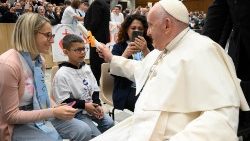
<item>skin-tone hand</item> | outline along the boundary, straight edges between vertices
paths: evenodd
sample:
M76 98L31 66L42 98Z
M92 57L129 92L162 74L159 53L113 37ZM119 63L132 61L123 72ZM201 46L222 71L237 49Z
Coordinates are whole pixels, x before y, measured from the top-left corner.
M138 36L137 39L136 37L134 42L137 49L138 48L142 51L145 56L150 52L148 48L147 47L147 42L143 36Z
M133 54L140 51L140 48L136 46L137 45L133 42L130 42L125 50L122 55L123 57L127 58Z
M89 114L94 115L98 115L99 112L97 108L95 108L99 106L100 105L90 102L86 102L85 105L85 109Z
M104 112L102 107L98 105L96 108L98 110L98 114L97 115L93 115L98 119L102 119L104 116Z
M99 56L100 57L104 59L106 63L107 62L111 62L111 60L113 56L111 52L108 47L107 47L103 44L97 48L96 51L98 52Z
M74 118L75 114L77 113L77 109L75 109L70 106L66 105L61 105L63 106L58 106L54 108L52 108L53 113L56 118L64 120L69 120L73 118Z

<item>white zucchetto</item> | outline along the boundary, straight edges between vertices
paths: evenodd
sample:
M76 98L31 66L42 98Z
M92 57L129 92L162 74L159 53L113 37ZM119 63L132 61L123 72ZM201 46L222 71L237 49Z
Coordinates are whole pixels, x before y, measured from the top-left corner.
M160 0L159 3L164 9L164 10L176 19L180 21L188 24L189 22L189 15L188 11L186 7L181 1L177 0Z

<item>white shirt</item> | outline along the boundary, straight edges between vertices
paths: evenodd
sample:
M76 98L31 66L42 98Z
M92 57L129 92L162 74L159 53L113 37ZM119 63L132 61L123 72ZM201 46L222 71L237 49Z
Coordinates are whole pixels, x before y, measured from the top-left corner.
M88 101L92 100L92 95L94 91L99 91L99 88L95 78L89 66L88 65L84 65L81 69L75 69L70 67L62 66L57 72L54 77L53 84L53 93L52 93L55 99L55 100L58 104L69 98L73 98Z
M62 17L61 23L64 24L74 24L72 23L77 22L77 20L73 18L73 17L78 15L76 9L75 9L70 6L68 6L64 11Z
M118 15L112 12L111 13L111 22L115 22L120 24L124 21L124 17L122 13L119 13Z

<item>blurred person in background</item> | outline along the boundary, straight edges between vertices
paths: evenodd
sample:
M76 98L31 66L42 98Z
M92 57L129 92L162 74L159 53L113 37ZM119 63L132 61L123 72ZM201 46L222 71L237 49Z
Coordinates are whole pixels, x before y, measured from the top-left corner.
M85 17L85 15L89 7L89 5L88 1L81 0L81 3L78 9L77 10L78 12L81 17Z
M112 10L111 15L111 22L114 22L120 24L124 21L124 16L121 11L122 11L121 6L120 5L116 5Z
M212 5L208 9L207 16L205 22L204 28L202 34L208 36L216 42L220 44L224 49L229 38L229 44L228 53L231 57L235 65L237 75L240 80L241 78L241 87L249 104L250 102L250 40L249 42L250 36L249 32L250 26L250 0L215 0ZM241 111L240 113L238 133L239 136L243 136L243 140L250 141L250 111Z
M109 6L106 2L105 0L95 0L90 6L87 12L86 13L84 20L84 26L85 26L87 30L91 31L93 36L97 39L96 40L105 44L109 42L110 40L109 24L110 18L110 10ZM100 58L97 52L95 47L91 47L90 50L90 66L93 73L97 81L97 82L99 86L99 82L101 74L101 64L105 61L101 58Z
M46 6L46 11L45 16L50 20L51 24L52 25L56 25L60 23L60 20L53 10L53 5L51 3L47 3Z
M80 4L80 0L72 0L71 5L67 7L66 8L63 13L61 21L62 24L77 24L78 21L83 21L84 19L85 18L81 17L77 11L78 7L79 9Z
M132 14L134 15L129 15L121 25L120 31L118 33L118 41L113 47L112 54L115 55L122 56L129 59L136 59L142 60L151 50L153 50L152 42L151 38L147 35L148 23L147 25L146 17L139 14ZM113 100L114 108L119 110L128 109L131 111L134 111L135 104L137 99L140 95L136 95L135 90L136 92L136 87L135 83L124 77L113 75L114 77L114 86L112 98ZM132 40L132 35L133 31L141 31L143 34L143 36L140 36L133 41ZM139 58L135 58L135 56L139 53L140 53L140 57Z
M57 18L59 22L60 24L61 22L62 14L62 10L60 6L56 6L54 10L54 14Z
M37 11L38 14L45 17L45 7L43 6L38 6Z

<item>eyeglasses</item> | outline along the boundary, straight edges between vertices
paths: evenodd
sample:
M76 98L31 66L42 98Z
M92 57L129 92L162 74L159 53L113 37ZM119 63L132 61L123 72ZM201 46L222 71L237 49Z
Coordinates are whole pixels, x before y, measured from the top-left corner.
M49 42L53 37L54 39L55 35L56 34L53 34L50 32L43 33L41 32L37 32L45 36Z
M84 47L80 47L80 48L70 50L75 52L78 53L85 52L85 48Z

